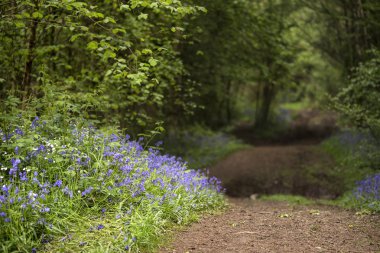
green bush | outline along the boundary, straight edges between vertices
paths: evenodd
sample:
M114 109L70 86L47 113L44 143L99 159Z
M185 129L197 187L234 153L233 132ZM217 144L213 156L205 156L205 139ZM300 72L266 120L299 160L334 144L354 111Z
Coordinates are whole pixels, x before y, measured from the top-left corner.
M369 130L374 137L378 139L380 138L380 105L379 101L380 93L380 50L373 50L368 54L372 55L370 59L362 63L355 69L347 87L340 92L334 99L334 106L339 111L348 119L350 123L359 128Z

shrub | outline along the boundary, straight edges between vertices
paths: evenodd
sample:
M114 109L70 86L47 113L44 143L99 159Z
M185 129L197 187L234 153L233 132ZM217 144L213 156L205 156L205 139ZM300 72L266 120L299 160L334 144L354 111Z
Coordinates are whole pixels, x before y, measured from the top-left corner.
M183 161L175 157L164 155L153 149L144 150L139 141L131 141L128 136L122 137L118 134L99 130L80 122L73 123L66 129L61 129L59 121L34 118L31 124L19 117L18 125L0 131L1 142L0 171L0 242L2 252L31 252L42 249L54 252L62 246L65 250L74 252L95 250L116 252L150 250L158 245L161 232L171 224L185 224L194 220L199 212L220 208L224 204L219 181L215 178L210 179L200 172L188 169Z
M380 90L380 50L373 50L368 52L370 55L370 59L361 63L358 67L354 69L353 74L346 88L341 91L334 99L334 107L346 117L351 124L359 128L369 130L371 134L377 138L380 138L380 106L379 102Z

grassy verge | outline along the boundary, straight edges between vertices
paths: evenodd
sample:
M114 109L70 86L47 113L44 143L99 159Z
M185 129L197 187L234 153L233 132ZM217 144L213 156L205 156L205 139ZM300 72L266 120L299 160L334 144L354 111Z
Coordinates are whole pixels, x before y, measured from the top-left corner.
M261 200L270 201L277 201L286 202L291 204L302 205L308 205L315 204L315 201L305 197L296 195L277 194L273 194L275 195L264 195L260 197Z
M165 233L169 227L191 223L202 213L220 209L224 206L224 198L221 192L220 182L214 178L209 178L201 172L189 169L183 162L175 157L161 154L155 149L145 150L139 143L117 133L102 131L80 124L73 124L62 130L60 122L36 118L31 122L20 117L14 126L1 130L0 183L0 248L0 252L153 252L165 239Z

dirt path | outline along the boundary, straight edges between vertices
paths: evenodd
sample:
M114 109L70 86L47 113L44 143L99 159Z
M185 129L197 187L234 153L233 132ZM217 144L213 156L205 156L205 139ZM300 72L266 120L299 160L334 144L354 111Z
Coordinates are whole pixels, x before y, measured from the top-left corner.
M312 145L297 145L267 146L262 146L252 147L235 153L222 160L210 169L210 174L222 180L223 184L227 190L228 195L236 197L248 197L252 194L271 194L280 193L304 195L311 197L326 197L337 194L331 185L336 184L330 181L335 179L327 177L326 170L331 166L332 160L329 156L318 149L318 146Z
M376 215L359 216L352 212L329 206L313 206L291 205L284 202L271 202L247 198L252 194L281 193L300 194L308 196L327 197L333 197L334 186L340 182L328 182L335 179L328 178L324 172L327 167L331 165L331 159L314 145L299 145L294 144L286 146L262 146L254 147L234 153L211 168L210 174L219 177L223 182L228 194L239 198L229 198L230 207L227 212L217 216L206 217L186 230L177 234L173 244L169 248L163 249L159 252L260 252L380 252L380 216Z
M249 199L230 199L230 209L222 215L206 217L186 230L178 233L171 247L162 250L159 252L229 252L307 252L380 252L380 216L362 216L333 207L319 206L294 206L281 202L253 201Z

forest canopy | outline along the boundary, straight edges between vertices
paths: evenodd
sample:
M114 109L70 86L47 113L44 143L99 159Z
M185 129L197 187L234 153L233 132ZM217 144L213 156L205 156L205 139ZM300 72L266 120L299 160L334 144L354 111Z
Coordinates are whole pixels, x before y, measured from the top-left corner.
M215 128L220 128L243 116L245 112L251 110L256 126L264 127L270 123L280 102L319 101L325 93L334 97L344 88L358 81L363 68L375 71L380 39L379 18L380 2L373 0L310 1L296 0L227 1L169 0L94 1L56 0L12 0L0 3L0 69L2 126L6 128L20 111L32 115L50 115L65 121L80 116L100 125L115 125L134 134L155 128L157 122L163 122L167 128L180 127L195 123L200 123ZM363 110L349 110L348 104L357 103L359 99L351 98L345 91L344 100L342 94L334 102L336 108L350 114L361 114ZM365 97L359 103L366 104ZM376 104L370 110L378 110Z

